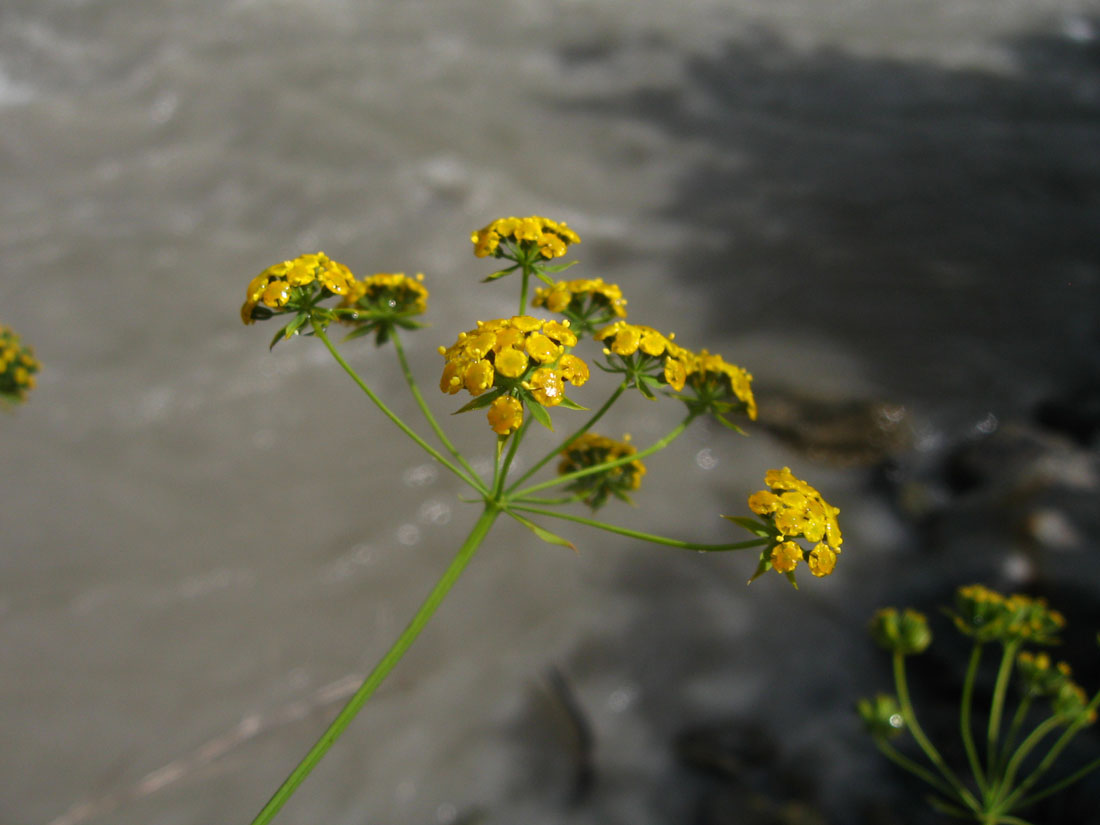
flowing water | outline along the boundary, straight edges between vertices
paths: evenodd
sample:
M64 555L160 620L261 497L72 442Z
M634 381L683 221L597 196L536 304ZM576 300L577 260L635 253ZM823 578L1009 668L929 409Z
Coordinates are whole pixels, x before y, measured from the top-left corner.
M356 271L425 272L432 327L404 338L431 405L486 467L492 445L481 413L449 418L456 400L437 393L438 347L478 320L514 312L511 284L479 285L489 266L470 255L469 232L500 215L544 214L567 222L581 235L576 272L621 283L634 318L749 367L760 397L888 403L912 425L917 453L994 428L1096 370L1100 267L1100 5L1083 1L795 0L506 2L5 0L0 10L0 317L35 347L44 368L29 404L0 421L0 821L43 824L247 822L404 624L474 520L457 484L391 429L314 340L293 340L268 352L269 324L245 329L237 317L246 281L272 262L320 248ZM609 535L568 530L580 553L538 543L519 525L501 523L422 639L278 821L296 823L687 823L696 804L670 741L692 725L750 715L781 740L788 769L811 758L825 809L851 814L885 773L846 712L881 663L862 637L867 614L919 567L914 538L860 470L819 463L759 429L748 439L700 424L652 461L636 507L609 507L607 518L645 530L718 542L741 538L718 513L740 513L767 468L789 464L841 507L847 552L830 580L806 580L797 594L774 575L744 587L754 559L657 549ZM361 342L347 348L354 365L410 422L418 418L391 353ZM679 405L632 399L607 427L645 445L676 425ZM577 750L584 734L563 710L572 700L584 715L595 751ZM573 802L576 771L589 760L595 784ZM597 374L576 400L597 407L606 391Z

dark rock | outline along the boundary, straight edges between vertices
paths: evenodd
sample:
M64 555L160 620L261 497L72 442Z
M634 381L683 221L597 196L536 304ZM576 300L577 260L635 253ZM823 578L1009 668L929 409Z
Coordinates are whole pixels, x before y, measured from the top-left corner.
M877 400L853 399L834 401L774 391L760 394L758 423L771 434L789 446L804 453L812 460L843 467L876 465L911 447L912 435L908 412L905 407Z
M1100 431L1100 377L1095 377L1067 391L1055 395L1041 402L1034 413L1036 421L1048 428L1072 437L1078 442L1085 445L1094 444Z

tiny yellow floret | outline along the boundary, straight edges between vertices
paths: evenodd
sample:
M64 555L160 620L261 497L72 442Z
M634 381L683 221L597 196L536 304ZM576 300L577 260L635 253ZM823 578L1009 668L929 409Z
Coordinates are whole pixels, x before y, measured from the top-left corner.
M501 396L494 400L488 410L488 420L492 429L500 435L507 435L519 428L523 421L523 409L521 403L516 399L510 396Z
M790 573L796 569L798 562L802 560L802 550L797 544L791 541L785 541L775 546L772 551L771 556L772 565L777 572L784 573Z

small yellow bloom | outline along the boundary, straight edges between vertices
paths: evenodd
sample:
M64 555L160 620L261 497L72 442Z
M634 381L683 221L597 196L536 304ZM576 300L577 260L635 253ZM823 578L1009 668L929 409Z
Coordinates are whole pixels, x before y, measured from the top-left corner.
M525 372L528 366L529 360L527 355L514 347L509 346L502 349L496 354L495 365L497 372L509 378L517 378Z
M556 370L549 368L540 368L535 371L524 385L541 405L548 407L559 405L564 397L564 386L561 374Z
M450 394L456 394L462 388L463 382L461 377L459 377L459 363L454 361L450 361L445 365L440 382L440 390L445 393Z
M785 541L775 546L772 551L771 555L771 559L773 567L777 572L784 573L790 573L796 569L798 562L802 560L802 549L795 543L791 541Z
M507 435L519 428L523 421L523 411L521 403L512 396L501 396L494 400L490 406L487 415L491 428L500 435Z
M555 343L547 336L538 333L530 335L526 340L525 345L528 354L535 360L541 364L551 363L557 361L563 353L563 348Z
M590 375L589 367L583 360L576 356L571 354L564 354L561 358L559 366L561 371L562 378L575 386L579 387L586 383Z
M687 374L684 361L675 357L670 357L665 360L664 371L664 376L666 381L672 388L678 392L682 391L685 385ZM677 347L678 350L682 348Z
M524 333L529 333L539 330L546 323L542 320L531 316L524 315L522 316L513 316L510 320L510 324L516 329Z
M836 552L825 543L818 543L811 552L808 563L812 574L817 577L823 577L832 573L835 567L836 561Z
M577 341L577 337L570 328L568 321L564 322L550 320L543 323L542 332L547 336L559 344L565 347L571 347L576 345Z
M498 219L485 227L472 233L471 240L475 247L475 256L480 257L497 255L502 241L518 246L526 244L536 246L543 257L549 259L563 256L570 244L579 243L581 239L563 222L556 222L547 218L535 216L524 218L511 217Z
M471 363L464 373L464 387L474 396L479 395L492 386L494 377L494 367L488 360L479 360Z
M274 309L281 308L287 304L290 298L291 285L286 281L272 281L266 286L261 294L261 300L264 305Z

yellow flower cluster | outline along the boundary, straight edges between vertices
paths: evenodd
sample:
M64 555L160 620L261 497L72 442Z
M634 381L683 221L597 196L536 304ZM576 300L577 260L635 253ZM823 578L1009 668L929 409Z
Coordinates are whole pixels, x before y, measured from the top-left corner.
M758 515L770 518L779 534L785 539L772 549L771 565L780 573L792 573L800 560L806 559L813 575L820 577L832 573L843 541L836 517L840 510L828 504L814 487L794 476L788 467L781 470L769 470L765 476L765 483L772 489L753 493L748 500L750 509ZM807 557L801 547L791 540L799 535L816 544Z
M628 357L640 352L651 357L663 359L665 381L677 391L683 390L687 374L687 359L691 356L690 352L673 343L674 334L666 336L651 327L618 321L595 334L595 339L607 342L605 354L613 353L623 357Z
M980 641L998 641L1006 644L1013 641L1024 641L1036 644L1050 644L1057 641L1056 634L1066 625L1063 614L1049 608L1045 600L1016 594L1007 597L980 584L960 587L956 594L954 620L958 629L965 634L973 636Z
M1086 724L1093 724L1097 718L1097 711L1088 709L1089 699L1083 688L1072 679L1072 671L1068 663L1062 661L1054 664L1047 653L1033 653L1029 651L1022 651L1017 656L1017 667L1026 692L1032 696L1045 696L1051 698L1054 713L1071 722L1083 717Z
M246 290L246 300L241 309L241 318L246 325L254 322L254 310L259 306L278 311L287 306L295 296L294 290L316 283L334 295L346 295L355 278L346 266L331 259L323 252L302 255L294 259L281 262L266 269L251 281Z
M377 309L395 314L411 315L425 313L429 292L423 285L423 274L417 274L416 278L411 278L402 273L378 273L361 280L349 278L346 292L342 293L343 299L340 304L340 308L350 308Z
M517 247L528 243L537 248L544 258L551 259L565 255L568 245L580 242L580 237L564 223L538 216L531 216L523 218L511 217L498 219L483 228L472 233L471 240L475 247L475 256L480 257L497 255L501 241L511 242Z
M703 389L708 382L716 382L745 405L745 411L750 420L755 420L757 416L757 407L751 387L752 375L742 368L727 362L719 355L710 353L705 349L696 354L678 347L679 353L678 358L684 361L687 377L687 384L698 390Z
M0 397L21 401L25 399L27 391L35 387L35 374L39 368L39 363L34 356L31 348L21 344L19 336L7 326L0 324Z
M627 500L627 492L639 489L646 468L640 460L635 460L598 472L594 472L576 479L565 489L582 494L582 500L594 509L602 506L610 495ZM636 454L637 450L629 442L629 436L619 441L593 433L584 433L567 446L561 453L562 458L557 471L561 476Z
M592 306L598 308L606 308L613 317L626 318L626 301L618 285L605 283L601 278L593 279L577 279L557 282L552 287L538 287L532 305L543 306L551 312L562 313L569 309L581 310L580 304L587 299Z
M1028 692L1034 695L1055 695L1066 680L1070 678L1072 674L1069 664L1063 661L1054 664L1048 654L1043 652L1037 654L1030 651L1022 651L1018 654L1016 663L1021 677Z
M675 391L680 392L687 386L692 389L700 406L719 412L728 412L731 407L728 400L731 396L737 399L737 409L743 407L750 420L756 420L757 409L751 386L752 376L741 367L728 363L719 355L702 350L697 353L675 344L673 334L666 336L651 327L617 321L595 334L596 339L606 342L605 353L629 357L639 352L650 357L663 359L663 380Z
M522 421L522 408L516 397L528 398L544 407L558 406L565 399L564 382L580 387L588 380L589 368L583 360L566 351L577 343L577 339L566 323L548 321L524 315L478 323L477 328L460 334L453 346L439 349L446 361L440 383L440 390L451 395L465 389L475 397L495 387L504 393L489 406L489 423L498 434L505 435L516 429Z

